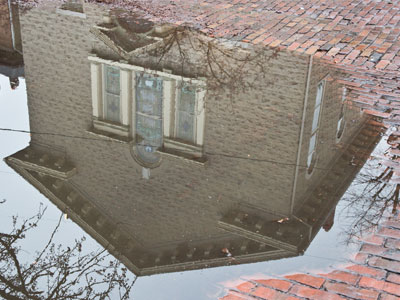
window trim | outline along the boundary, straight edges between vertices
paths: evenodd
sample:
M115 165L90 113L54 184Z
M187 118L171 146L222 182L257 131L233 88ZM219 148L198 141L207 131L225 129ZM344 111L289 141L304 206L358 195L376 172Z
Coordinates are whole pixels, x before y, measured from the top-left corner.
M344 134L344 132L346 128L346 122L345 118L346 114L346 107L345 103L347 94L347 88L345 87L343 87L341 102L340 107L340 112L339 118L337 124L336 134L335 135L336 143L339 143L341 140ZM343 126L343 128L340 133L340 129L339 126L342 126ZM341 124L339 125L339 121L343 123L343 125ZM342 117L340 117L341 113L342 115Z
M157 152L171 156L177 156L181 158L199 160L203 155L204 134L205 126L205 108L206 84L204 79L197 79L179 76L166 71L161 71L153 70L125 63L99 58L94 54L88 57L91 67L92 88L93 126L96 129L105 133L129 137L131 141L136 142L136 78L139 73L143 73L162 78L163 82L162 116L163 138L162 147ZM193 144L177 139L175 136L176 107L178 94L177 89L179 82L186 82L194 85L196 89L195 124L196 129L195 134L195 141ZM120 69L121 124L117 124L104 120L103 102L104 88L104 65L112 66ZM140 165L144 164L148 167L144 162L139 160Z
M84 19L88 18L87 17L84 11L84 2L81 0L77 1L82 4L82 12L72 10L68 9L66 4L69 4L69 2L64 2L60 7L56 9L56 13L62 15L74 17L78 17Z
M120 69L120 123L113 122L105 119L104 100L105 78L104 65L108 64L91 63L91 79L92 101L92 114L93 120L92 124L95 130L109 134L125 137L129 137L129 100L130 96L129 87L130 73L123 69Z
M314 172L318 159L318 155L317 151L318 147L318 139L320 127L321 118L323 107L323 103L325 92L327 79L326 81L326 75L323 79L318 82L317 87L316 95L314 103L313 112L313 116L311 124L311 134L309 140L308 147L306 164L307 168L306 172L307 178L310 178ZM317 117L317 121L315 129L313 131L313 126L315 119L315 113L317 106L318 103L319 111ZM312 153L310 153L311 138L315 137L315 141ZM320 94L319 92L319 87L322 83L322 90ZM318 102L318 95L321 96ZM311 160L310 158L311 155Z

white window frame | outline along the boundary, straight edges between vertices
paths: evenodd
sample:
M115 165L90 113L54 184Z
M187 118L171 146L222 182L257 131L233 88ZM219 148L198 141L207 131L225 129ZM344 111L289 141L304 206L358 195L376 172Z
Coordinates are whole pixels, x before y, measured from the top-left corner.
M309 140L309 146L307 154L307 172L309 175L313 173L314 167L316 163L317 157L316 159L317 153L318 137L321 118L326 81L324 78L323 80L319 81L317 85L317 92L314 105L313 112L313 117L311 125L311 134ZM317 109L318 113L316 115ZM313 138L314 142L312 143Z
M164 147L173 149L191 154L195 156L202 156L202 147L204 143L205 112L205 94L206 92L204 84L199 85L198 83L189 82L194 85L196 89L195 102L194 135L194 139L193 143L180 140L177 140L177 118L178 110L177 106L179 94L179 88L182 82L177 80L178 81L166 81L164 84L165 101L164 102Z
M78 11L69 10L64 7L62 7L66 5L64 4L68 4L68 1L67 1L63 3L63 4L61 8L57 8L56 11L59 14L73 17L77 17L81 18L86 19L86 14L83 12L76 12ZM77 0L76 2L81 4L83 9L84 4L83 0Z
M97 130L119 136L128 137L129 135L129 120L130 90L129 86L130 76L130 72L124 69L119 68L120 72L120 123L117 123L106 120L105 115L104 101L105 97L105 75L104 66L109 64L91 62L91 78L92 100L93 127Z
M205 80L184 77L172 74L166 71L161 71L153 70L125 63L103 59L94 55L88 57L91 65L92 89L93 125L97 129L125 136L131 135L135 140L136 134L136 77L138 73L145 73L150 75L162 77L163 81L163 112L162 116L163 128L163 146L166 150L171 149L175 151L192 153L196 157L202 156L202 149L204 142L205 116L205 105L206 85ZM175 140L175 131L176 108L178 93L177 89L182 81L192 84L196 87L195 126L196 130L194 143L188 143ZM116 67L120 69L121 100L121 125L112 124L104 119L103 103L104 87L104 65L108 65Z
M345 100L346 102L347 88L345 87L343 87L341 102L340 107L340 114L343 116L340 116L337 123L336 135L336 143L339 143L341 140L343 136L345 129L346 126L345 121L346 109ZM343 130L340 133L341 126L343 126Z

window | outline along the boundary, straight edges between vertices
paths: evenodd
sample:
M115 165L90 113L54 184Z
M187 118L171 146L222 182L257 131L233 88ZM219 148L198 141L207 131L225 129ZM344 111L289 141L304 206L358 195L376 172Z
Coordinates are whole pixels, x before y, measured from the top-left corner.
M129 141L129 115L131 94L130 89L131 74L128 70L122 69L117 66L108 64L103 64L91 63L92 91L93 125L93 132L125 141Z
M61 7L57 9L57 13L64 15L71 16L75 17L86 18L83 7L83 0L66 0L61 6Z
M103 99L104 119L112 122L121 123L121 116L120 93L120 70L115 67L105 65L103 73L104 86Z
M83 13L83 5L82 0L67 0L61 7L61 9L67 10L80 13Z
M203 152L205 110L204 106L205 88L204 81L174 75L170 73L145 69L137 66L102 59L95 56L90 56L91 65L92 85L93 127L97 134L106 135L123 136L133 141L132 151L138 162L148 169L155 166L160 162L160 154L176 156L199 162Z
M314 109L313 114L312 126L311 130L311 134L309 142L309 146L307 160L307 168L308 174L311 174L314 168L316 162L317 156L316 147L317 149L317 138L319 129L319 125L321 112L321 107L323 96L325 81L320 81L317 87L317 92Z
M336 138L336 142L339 142L343 134L345 127L345 102L347 90L346 87L343 87L342 99L341 100L340 112L338 121L337 125Z
M196 92L195 87L186 83L182 82L178 88L178 91L176 99L176 108L175 137L183 141L195 144L196 142L195 138L196 136L195 128L196 130L196 119L195 115L196 111Z
M139 74L136 78L136 95L135 99L136 103L136 110L134 118L135 122L136 142L137 152L141 159L146 163L154 163L159 160L159 156L155 153L162 145L163 130L162 129L162 111L163 89L163 81L161 78L152 76L147 74Z

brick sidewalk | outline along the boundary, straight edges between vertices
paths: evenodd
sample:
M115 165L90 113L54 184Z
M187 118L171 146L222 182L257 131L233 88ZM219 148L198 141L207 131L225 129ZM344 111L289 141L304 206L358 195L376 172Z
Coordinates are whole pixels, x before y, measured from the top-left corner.
M397 71L400 60L400 1L344 0L323 0L319 1L301 0L190 0L127 0L118 2L113 0L89 0L94 2L115 3L129 10L138 10L142 13L148 14L153 21L173 23L178 25L188 24L213 37L278 48L313 55L336 64L361 66L365 69L370 69Z
M400 300L400 215L396 218L383 222L372 236L362 240L359 251L351 262L345 265L336 267L333 271L327 274L299 274L287 275L281 278L252 280L243 283L230 290L227 295L219 300L253 300L270 299L283 300L306 299L322 299L326 300L347 299L386 300Z

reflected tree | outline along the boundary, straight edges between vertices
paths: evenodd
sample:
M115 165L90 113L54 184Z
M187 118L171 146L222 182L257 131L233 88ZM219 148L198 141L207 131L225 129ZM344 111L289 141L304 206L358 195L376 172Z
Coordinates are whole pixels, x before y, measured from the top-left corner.
M347 241L349 242L356 238L360 237L365 233L369 233L373 228L377 226L383 218L391 215L395 215L398 211L400 188L400 162L400 136L397 131L389 134L387 139L388 149L384 152L382 156L371 158L358 175L345 197L345 201L347 202L348 218L351 222L351 226L348 226L347 234Z
M41 207L37 214L28 219L21 220L17 217L12 218L12 229L8 233L0 232L0 298L8 300L15 300L30 299L34 300L67 299L129 299L129 294L136 279L132 279L127 270L105 250L88 251L82 248L86 245L84 237L75 241L73 245L65 246L53 242L60 227L62 215L43 248L35 253L30 259L26 259L25 251L22 245L36 227L45 225L40 224L46 209Z
M264 47L250 47L246 44L241 42L213 38L195 29L183 26L173 27L169 35L164 39L163 44L152 50L144 53L144 57L147 55L155 56L157 62L156 69L169 68L168 62L173 62L177 71L182 75L202 77L207 78L207 87L208 91L221 92L221 90L229 90L230 93L245 92L254 88L258 82L262 82L263 86L272 85L274 82L268 82L268 64L270 60L276 58L279 52L279 48L267 49Z

